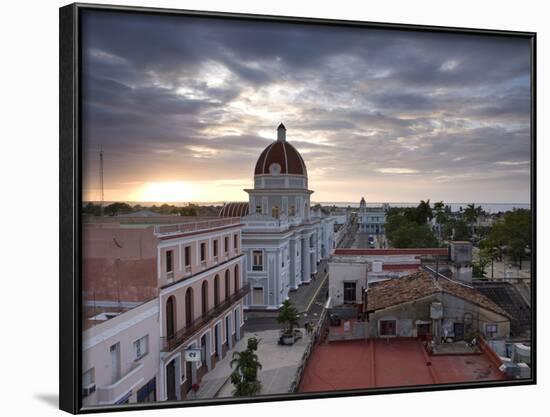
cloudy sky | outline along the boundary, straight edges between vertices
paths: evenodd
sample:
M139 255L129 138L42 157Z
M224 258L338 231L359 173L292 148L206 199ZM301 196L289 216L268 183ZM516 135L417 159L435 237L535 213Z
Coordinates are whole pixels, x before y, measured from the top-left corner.
M409 202L427 198L452 202L528 202L530 157L530 41L522 39L439 34L293 24L98 12L87 12L83 19L83 88L84 200L99 200L99 148L104 148L105 200L156 201L246 201L244 189L252 186L254 163L262 150L276 137L276 126L283 121L287 128L287 138L301 153L307 165L314 201L358 201L363 194L369 202Z

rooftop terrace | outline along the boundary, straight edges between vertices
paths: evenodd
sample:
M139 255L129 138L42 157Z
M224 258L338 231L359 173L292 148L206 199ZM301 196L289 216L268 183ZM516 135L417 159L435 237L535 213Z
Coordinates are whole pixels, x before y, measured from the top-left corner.
M506 379L487 353L440 355L428 355L420 339L394 338L324 343L315 347L305 368L299 388L299 392L311 392L418 385L483 381L496 381Z

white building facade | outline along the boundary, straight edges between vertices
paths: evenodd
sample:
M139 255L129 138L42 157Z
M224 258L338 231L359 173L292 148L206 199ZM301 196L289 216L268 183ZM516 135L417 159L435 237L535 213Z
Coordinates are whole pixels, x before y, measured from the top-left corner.
M359 223L359 231L375 235L380 235L385 233L386 213L387 205L380 207L367 207L365 199L362 197L360 202L358 219Z
M245 307L256 309L278 309L283 301L287 299L290 291L311 280L311 276L317 272L317 266L323 257L327 257L334 246L334 218L322 214L312 215L310 197L313 191L308 189L308 179L306 165L297 150L286 141L286 129L282 123L277 129L277 140L265 148L256 163L254 175L254 188L245 190L249 195L248 215L243 217L242 248L244 255L243 265L250 288L250 293L245 299Z
M154 299L121 313L99 313L95 318L98 323L84 331L82 335L82 396L83 406L112 405L118 404L152 402L157 401L159 397L158 363L159 357L159 346L158 327L159 315L158 300Z

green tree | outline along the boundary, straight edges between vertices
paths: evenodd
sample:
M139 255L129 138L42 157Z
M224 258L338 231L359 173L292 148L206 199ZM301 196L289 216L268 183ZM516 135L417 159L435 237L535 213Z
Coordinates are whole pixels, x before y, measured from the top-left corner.
M475 225L479 217L483 212L483 210L481 206L476 207L474 203L470 204L469 203L464 211L464 216L466 221L467 221L471 228L471 235L473 236L475 233Z
M416 209L418 217L418 221L420 224L424 224L431 220L433 217L433 213L432 209L430 205L430 201L429 199L425 201L423 200L422 199Z
M92 203L93 202L88 202L82 209L82 213L86 215L99 216L101 216L101 205Z
M105 215L112 216L123 214L131 213L132 211L132 207L128 204L127 203L115 202L105 207L104 210Z
M447 239L451 239L456 241L463 240L470 240L471 236L471 230L468 225L464 220L460 219L449 219L445 224L443 230L444 235Z
M494 259L501 259L502 255L502 251L501 247L491 246L491 242L483 239L480 243L480 256L487 259L487 263L491 262L491 278L494 278Z
M532 226L531 211L524 209L517 209L505 214L503 221L494 224L486 239L482 243L482 247L487 248L492 248L501 254L507 254L516 262L522 267L522 260L527 257L527 252L530 251L532 242Z
M189 206L178 208L177 213L181 216L197 216L198 214L197 207L193 205L189 205Z
M235 365L235 370L231 373L230 378L231 382L235 387L234 396L252 396L260 392L261 388L261 383L258 379L258 371L262 369L262 365L260 363L256 353L258 345L258 340L254 337L248 339L246 350L241 352L234 352L230 365L232 369Z
M397 248L414 248L433 247L437 247L438 243L437 239L429 226L425 224L424 225L420 225L414 222L406 221L392 233L391 238L388 236L391 246Z
M473 262L473 277L478 278L484 278L486 277L486 273L485 269L488 264L490 260L490 258L488 257L486 252L480 250L479 255L479 259L477 262Z
M386 236L389 241L391 246L397 248L426 247L437 247L438 241L430 227L426 222L425 211L414 208L410 208L400 209L392 208L387 211L385 229Z
M287 299L283 303L278 313L277 322L285 326L284 334L290 336L294 335L294 328L298 326L298 312L296 308L292 305L291 301Z

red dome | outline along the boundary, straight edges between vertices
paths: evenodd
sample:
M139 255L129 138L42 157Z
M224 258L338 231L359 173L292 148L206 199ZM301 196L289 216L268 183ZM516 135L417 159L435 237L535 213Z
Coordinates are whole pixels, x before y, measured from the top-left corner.
M225 204L220 211L219 217L243 217L249 214L249 202L231 202Z
M305 164L300 154L292 145L285 141L275 141L263 150L256 164L254 175L271 174L277 174L275 173L285 174L300 175L307 176L307 172Z

